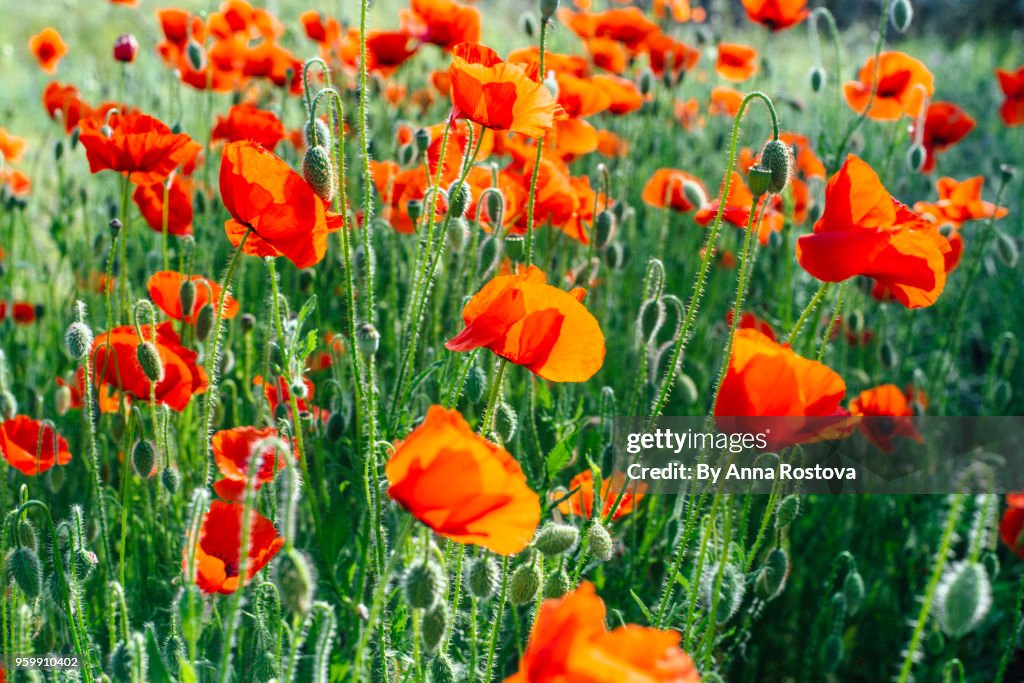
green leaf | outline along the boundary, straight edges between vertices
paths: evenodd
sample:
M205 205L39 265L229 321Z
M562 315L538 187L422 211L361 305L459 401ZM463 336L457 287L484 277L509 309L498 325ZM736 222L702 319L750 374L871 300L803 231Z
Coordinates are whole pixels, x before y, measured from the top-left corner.
M177 681L170 673L165 666L154 629L153 624L147 624L145 630L145 640L148 663L148 680L152 683L174 683ZM182 674L185 674L183 663Z
M579 432L577 429L556 445L547 455L545 459L545 469L548 480L552 479L570 462Z
M641 599L635 592L633 589L630 589L630 593L633 598L648 621L648 623L654 623L654 618L652 614L648 608Z

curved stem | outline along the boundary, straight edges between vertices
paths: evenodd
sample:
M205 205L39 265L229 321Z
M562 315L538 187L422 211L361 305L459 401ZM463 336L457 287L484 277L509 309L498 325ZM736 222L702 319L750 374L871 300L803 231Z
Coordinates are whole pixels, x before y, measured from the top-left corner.
M787 336L786 343L791 345L811 314L831 287L833 283L829 282L823 282L818 290L809 302L802 312L794 326Z
M545 137L540 137L537 142L536 155L532 172L527 205L527 225L524 243L524 253L525 263L528 268L533 262L532 256L533 234L535 227L535 220L534 213L536 193L536 187L538 180L539 170L542 159L543 146ZM544 70L547 29L548 19L542 19L541 24L539 46L539 75L541 79L545 78Z

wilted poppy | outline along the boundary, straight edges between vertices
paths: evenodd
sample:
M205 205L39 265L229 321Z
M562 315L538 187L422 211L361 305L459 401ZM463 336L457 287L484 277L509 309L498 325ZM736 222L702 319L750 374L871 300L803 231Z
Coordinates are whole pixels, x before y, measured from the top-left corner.
M10 466L29 476L33 476L47 471L55 465L66 465L71 459L67 441L55 431L52 426L22 415L16 415L10 419L0 423L0 451Z
M144 340L154 342L163 367L164 378L155 385L155 398L158 403L178 412L184 410L192 396L205 391L207 384L206 372L196 363L197 353L182 346L180 340L170 321L157 325L155 340L149 326L143 325L141 329ZM134 326L128 325L111 329L95 338L92 349L96 377L138 401L148 403L150 399L150 382L139 363L136 350L140 343Z
M479 42L481 33L481 16L479 10L452 0L411 0L409 8L400 11L401 25L402 29L423 43L432 43L450 52L458 43L468 42L472 43Z
M283 124L273 112L267 111L246 103L231 106L226 116L218 116L216 123L212 130L212 139L233 142L248 140L258 143L270 151L285 137L286 132Z
M113 114L106 125L100 120L90 118L80 121L80 142L85 147L91 173L97 173L104 170L112 170L127 175L134 184L150 184L163 180L180 165L191 161L201 149L186 133L173 133L167 125L148 115L132 113L125 115Z
M53 27L47 27L38 34L31 36L28 44L30 50L43 70L48 73L55 73L58 64L67 51L67 46L58 32Z
M840 170L830 179L826 188L824 212L815 225L813 234L801 236L797 241L796 254L801 266L814 277L827 282L839 282L857 275L872 277L891 291L902 304L911 309L933 304L944 288L946 276L944 255L950 251L950 245L934 226L889 195L870 166L856 156L850 155Z
M12 135L5 129L0 126L0 157L4 162L13 163L19 162L27 145L26 139Z
M507 451L473 432L458 412L439 406L431 406L422 424L399 443L386 465L386 474L389 482L388 495L435 532L460 543L479 545L501 555L517 554L530 542L540 519L539 497L529 488L519 464Z
M894 437L905 437L921 443L923 439L913 422L914 411L903 391L895 384L885 384L863 391L850 402L849 410L852 416L868 418L857 423L860 429L869 440L885 453L892 451Z
M958 230L965 222L990 218L1001 219L1009 213L1006 207L996 207L993 203L982 200L984 176L976 176L962 181L949 177L942 177L935 182L939 200L935 202L917 202L914 207L915 211L933 219L938 226L949 225Z
M747 45L728 43L719 43L718 48L718 55L715 68L717 73L722 77L731 81L740 82L749 78L758 71L758 53L754 48Z
M700 180L684 171L668 168L657 169L648 181L642 192L642 197L645 203L653 207L670 208L679 212L686 212L702 207L707 198L707 192Z
M630 481L620 472L616 472L612 477L602 479L598 498L601 509L597 514L604 520L611 512L623 489L626 490L614 512L611 516L611 520L616 520L632 512L643 497L646 485L641 482ZM558 508L562 514L580 516L586 518L594 517L595 485L593 472L589 468L574 476L568 486L571 496L559 503Z
M875 57L871 57L861 68L856 81L850 81L845 84L844 91L847 103L858 114L863 113L871 101L871 107L866 117L877 120L897 120L905 114L914 118L919 114L924 100L934 93L934 77L924 64L902 52L890 51L880 53L877 72L877 84L873 100L871 95L875 78Z
M780 31L798 24L804 20L811 12L806 8L807 0L741 0L748 18L752 21L763 25L772 31Z
M567 118L565 113L545 85L537 79L536 69L527 69L519 65L503 62L491 48L475 43L462 43L455 47L450 68L453 114L454 118L466 118L485 127L497 130L511 130L534 138L543 136L553 125L555 121Z
M151 276L147 284L148 293L154 304L170 318L192 324L197 314L207 303L216 308L220 298L221 286L208 278L200 275L192 275L186 278L184 274L174 271L158 271ZM195 295L192 310L187 313L183 312L180 297L181 284L187 279L195 284ZM227 319L235 318L239 309L238 302L229 294L225 297L223 317Z
M239 247L248 232L243 249L246 254L262 257L286 256L298 268L307 268L321 261L326 253L327 234L341 228L343 217L328 211L323 201L303 178L278 157L252 141L230 142L224 147L220 172L220 190L224 205L231 217L224 225L232 246Z
M189 573L188 560L191 551L195 553L193 557L196 585L205 593L231 594L239 588L241 564L240 549L244 509L244 504L230 503L214 500L204 518L199 533L198 543L190 542L183 551L183 570ZM249 546L245 563L247 582L273 559L284 544L284 539L279 536L272 522L252 510L248 527Z
M649 683L700 683L700 676L694 662L679 646L681 635L675 631L667 631L630 624L608 631L606 624L606 611L603 601L598 597L592 584L584 581L572 592L561 598L545 600L541 605L526 648L520 660L517 673L505 679L505 683L539 683L543 681L577 681L591 683L621 683L625 681Z
M147 225L156 232L163 232L166 218L166 232L171 235L191 235L193 231L193 182L183 175L171 175L168 179L148 184L138 185L131 196Z
M999 86L1005 97L1004 101L1000 107L1000 115L1006 126L1015 126L1024 124L1024 65L1013 71L1009 71L1001 69L996 69Z
M929 173L934 170L936 163L936 153L945 151L957 143L973 130L975 123L974 119L953 102L931 102L926 111L921 143L926 153L925 160L920 172Z
M258 491L264 484L273 480L276 473L285 468L288 463L288 448L277 437L278 433L275 428L238 427L214 432L211 442L211 448L218 470L223 478L214 483L214 489L221 498L228 501L239 501L243 498L247 484L250 460L255 455L261 459L260 469L255 478L254 489Z
M594 375L602 366L605 355L605 339L597 321L581 303L586 290L578 288L568 292L547 284L545 274L533 265L521 273L494 277L463 307L462 316L466 327L446 343L446 349L461 352L486 347L499 356L527 368L542 378L558 382L582 382Z

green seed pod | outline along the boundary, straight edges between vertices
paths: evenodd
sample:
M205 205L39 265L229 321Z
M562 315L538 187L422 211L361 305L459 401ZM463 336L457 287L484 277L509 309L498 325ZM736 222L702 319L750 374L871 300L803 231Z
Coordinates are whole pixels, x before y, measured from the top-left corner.
M759 157L761 166L769 171L771 175L771 181L768 186L767 191L774 194L780 194L788 184L792 165L790 148L780 140L774 139L766 143L762 149Z
M22 546L32 549L34 551L38 551L38 539L33 523L28 519L19 519L17 527L17 533L18 543Z
M423 208L423 202L415 199L408 202L406 208L407 213L410 219L414 222L418 220L422 214Z
M781 548L776 548L769 555L758 575L755 585L756 594L763 600L768 601L778 596L784 588L789 569L788 554Z
M899 362L899 355L892 343L888 340L884 340L879 347L879 360L883 367L890 370L895 368Z
M556 556L569 551L574 547L579 537L579 531L575 526L549 522L543 526L537 535L534 544L538 551L549 557Z
M449 206L448 210L451 215L457 217L464 216L472 200L472 193L468 183L457 181L447 188L446 195Z
M1015 177L1017 170L1013 165L1004 163L999 166L999 170L1001 179L1004 183L1008 183Z
M240 318L240 323L243 333L248 334L256 327L256 320L255 316L249 313L244 313Z
M509 235L504 238L504 250L509 259L514 262L521 262L525 260L525 241L523 237L518 235Z
M479 367L474 365L468 370L464 388L465 394L469 401L475 404L480 402L483 398L487 388L487 380L485 372Z
M156 460L156 451L152 442L144 439L140 439L134 444L131 456L133 469L137 475L144 479L148 478L152 475Z
M432 683L455 683L456 678L454 665L450 657L444 653L440 653L430 661L430 675Z
M202 342L208 338L213 328L215 314L213 306L207 302L201 307L196 316L195 333L196 339Z
M654 87L655 79L654 73L649 68L645 68L641 73L637 84L641 95L645 96L651 93Z
M497 409L495 419L495 428L504 443L508 443L514 438L518 425L518 418L514 409L506 402L502 400Z
M308 121L304 124L303 131L303 137L307 148L319 145L322 146L328 146L331 140L330 130L326 122L319 118L315 118L312 122ZM314 131L316 137L314 140Z
M414 141L417 148L420 153L424 153L429 149L431 142L431 135L428 129L420 128L414 132Z
M537 24L538 20L534 14L530 12L525 12L520 15L519 26L520 30L529 38L533 38L537 35L538 29Z
M992 603L990 580L983 566L977 562L959 562L946 571L936 592L935 603L937 623L947 636L958 638L975 629L987 615Z
M514 605L518 606L527 604L533 600L541 586L541 572L532 561L517 567L511 575L509 583L509 601Z
M380 339L380 335L375 326L369 323L365 323L357 330L356 337L356 347L360 354L365 358L369 358L375 355L379 347Z
M844 581L843 588L843 594L848 611L851 616L856 615L862 604L866 593L863 578L854 567L847 575Z
M190 318L193 314L196 300L196 286L194 281L190 279L182 280L179 290L179 297L181 309L183 315Z
M890 6L890 11L889 16L892 26L901 33L905 33L909 28L913 17L913 8L909 0L895 0Z
M427 653L434 653L442 641L450 625L449 607L446 601L440 600L433 608L424 613L422 623L421 637L424 648Z
M543 597L549 599L559 598L565 595L570 590L570 579L565 569L560 569L545 578L543 590Z
M797 494L792 494L787 496L780 502L777 511L776 509L775 525L777 529L782 529L790 525L800 513L800 500Z
M601 523L599 519L595 518L591 522L588 532L588 541L591 554L598 560L602 562L607 562L612 558L614 550L614 542L609 532Z
M603 249L610 243L614 236L616 227L616 222L613 214L609 210L604 210L597 215L594 225L594 240L596 248Z
M558 0L540 0L540 11L542 17L545 21L549 19L556 13L559 4Z
M336 411L331 414L326 427L326 435L329 442L335 444L339 442L344 435L347 429L347 420L343 412Z
M6 559L8 576L31 601L40 595L42 587L42 567L35 550L26 546L21 546L11 550Z
M317 145L308 148L303 158L303 175L307 183L324 202L330 203L333 198L335 186L334 170L327 149L321 145Z
M913 143L908 150L906 158L906 165L909 171L916 173L920 172L926 160L926 150L919 144Z
M93 343L93 335L89 327L81 322L74 322L69 325L65 334L65 345L70 355L76 360L82 360L89 352Z
M720 625L729 621L738 611L743 601L746 586L742 571L737 566L727 563L722 571L715 618ZM706 570L702 584L704 607L710 612L712 608L715 588L718 578L719 564L717 563Z
M686 405L695 405L699 398L699 392L695 382L688 374L681 372L678 375L678 382L682 395L682 399Z
M996 244L997 250L997 254L1001 262L1008 268L1015 268L1019 259L1019 249L1016 240L1001 230L996 230L997 239Z
M843 660L845 647L842 640L838 634L832 633L826 640L824 648L823 661L826 671L831 672L835 671Z
M9 390L0 391L0 420L6 421L14 418L18 411L18 403L15 397Z
M759 197L767 192L772 182L772 174L770 170L761 166L752 166L748 172L748 187L751 193L755 197Z
M467 583L469 591L476 599L487 600L495 593L499 580L499 568L492 558L482 557L471 562L467 569Z
M181 479L180 473L176 469L169 467L165 467L161 472L161 484L168 493L172 496L176 494L180 487Z
M410 607L417 609L431 610L438 601L444 590L444 578L440 568L436 563L420 561L409 567L405 579L405 591L406 599Z
M162 381L164 377L164 371L163 364L158 351L153 343L148 341L142 341L136 348L136 356L139 364L145 375L151 382L158 383Z
M468 243L470 236L470 226L467 220L463 216L458 216L450 221L446 236L447 241L453 252L457 254L462 252Z
M821 91L825 84L827 78L825 70L819 66L813 66L809 73L809 79L812 90L816 93Z

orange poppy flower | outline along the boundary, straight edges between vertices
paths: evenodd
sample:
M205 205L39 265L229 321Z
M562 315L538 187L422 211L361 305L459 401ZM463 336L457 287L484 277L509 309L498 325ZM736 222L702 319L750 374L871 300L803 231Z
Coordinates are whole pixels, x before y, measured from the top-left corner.
M557 74L565 73L582 78L589 76L589 67L585 58L577 55L568 55L549 51L545 51L545 70L549 73L553 71ZM532 73L531 68L539 72L539 48L534 45L514 50L508 53L506 61L523 66L528 72Z
M688 132L692 131L696 128L702 128L705 122L701 112L700 104L696 98L691 98L685 101L679 100L674 101L674 116L684 130Z
M794 167L797 172L807 179L818 177L823 179L827 176L824 164L816 154L810 141L806 136L791 132L781 132L779 136L780 140L794 149Z
M895 384L887 384L863 391L850 402L850 413L855 416L869 418L859 422L859 428L869 440L885 453L891 453L893 445L893 437L902 436L923 444L924 439L917 430L912 419L914 411L903 391Z
M462 43L455 47L449 72L451 79L451 95L454 118L466 118L482 126L497 130L511 130L534 138L541 137L552 127L555 121L563 119L567 116L545 85L536 79L536 69L529 69L502 61L492 49L476 43Z
M192 324L200 309L208 303L215 308L221 295L221 285L201 275L191 275L188 279L195 283L195 300L191 311L183 315L180 297L180 288L187 276L175 271L158 271L149 278L147 285L148 292L154 304L170 318ZM239 304L229 293L225 298L223 318L232 319L238 314Z
M252 381L255 386L264 386L264 395L268 402L271 414L277 414L279 406L289 406L291 395L290 388L280 375L274 383L267 382L259 375L255 375ZM323 415L320 409L312 406L312 401L315 391L315 384L307 377L303 377L303 383L306 389L306 394L304 398L297 398L296 403L300 412L308 411L316 416Z
M278 434L276 428L238 427L215 432L211 441L211 447L218 470L224 478L214 483L214 489L221 498L230 502L241 501L244 496L247 484L249 463L258 445L265 440L276 438ZM287 466L288 461L281 449L264 443L261 451L257 454L261 459L261 465L254 484L255 490L259 489L266 483L274 480L275 474Z
M574 15L569 11L559 14L572 30L585 39L596 37L608 38L624 44L631 49L636 49L646 38L660 31L657 25L645 16L642 10L636 7L611 8L603 12L592 14L584 12Z
M37 317L36 312L36 308L33 304L26 302L12 302L10 306L10 313L12 318L16 324L25 325L29 324L35 321ZM0 299L0 321L6 320L8 313L8 302Z
M915 211L934 220L939 227L946 225L959 229L965 222L990 218L1000 219L1008 215L1008 209L1004 207L997 208L993 203L982 200L983 176L977 176L961 181L948 177L943 177L935 181L939 199L935 202L917 202L914 206Z
M597 151L604 156L609 157L624 157L628 154L629 148L629 144L624 139L610 131L604 130L597 131L598 141L598 146Z
M47 471L55 465L66 465L71 459L67 441L50 426L38 421L22 415L16 415L12 418L0 423L0 451L10 466L28 476L33 476Z
M930 173L935 169L937 152L943 152L963 139L975 126L975 120L955 104L950 102L933 102L927 107L921 143L926 153L925 161L921 169L921 173ZM911 129L913 136L914 130L914 125Z
M611 114L624 115L640 109L644 103L644 98L641 94L635 82L629 79L616 76L600 74L592 77L592 83L606 93L610 101L607 109Z
M1006 126L1015 126L1024 124L1024 65L1013 71L999 69L995 71L998 79L1000 88L1006 98L1000 107L1000 115Z
M748 18L752 21L763 25L773 32L784 30L800 23L811 13L806 7L808 0L741 0Z
M147 115L133 113L124 115L115 114L109 117L109 135L104 133L105 124L100 120L89 118L80 122L80 142L85 148L91 172L96 173L105 170L113 170L129 176L130 180L137 184L150 184L163 180L179 166L192 160L200 150L200 146L184 133L172 133L170 128L160 121Z
M67 52L67 46L58 32L53 27L47 27L38 34L31 36L28 43L29 49L35 57L43 71L51 74L55 72L60 61Z
M226 140L230 142L248 140L258 143L270 151L287 135L283 124L273 112L267 111L246 103L233 105L226 116L218 116L211 135L214 140Z
M719 43L718 48L718 55L715 68L717 73L722 77L730 81L741 82L753 76L759 69L757 50L747 45L728 43Z
M653 73L660 77L664 75L665 71L670 69L673 76L677 79L682 72L691 70L698 62L701 55L700 51L659 31L647 35L640 49L647 54L649 65Z
M890 196L870 166L856 156L850 155L840 170L830 179L826 188L824 212L815 225L813 234L801 236L797 241L796 254L801 266L817 279L828 282L840 282L856 275L872 277L888 288L905 307L914 308L929 306L939 297L945 285L944 255L950 251L950 245L935 227Z
M725 432L765 433L770 450L825 437L834 438L853 428L841 404L847 386L840 376L822 363L799 356L787 345L781 345L755 329L739 329L736 334L732 354L714 409L717 426Z
M102 384L94 395L94 403L101 413L112 414L120 411L120 395L110 385ZM61 387L67 386L71 393L71 402L69 408L74 409L84 409L85 384L84 379L84 368L79 367L74 376L73 384L69 384L61 377L56 378L56 384ZM126 404L130 405L130 398L126 398Z
M468 302L462 312L465 328L445 344L447 349L460 352L486 347L497 355L519 365L523 365L542 378L558 382L582 382L594 375L602 366L605 355L604 336L597 321L581 303L586 290L578 288L568 292L547 284L545 274L533 265L519 274L496 276Z
M606 624L606 609L591 583L585 582L562 598L545 600L541 605L517 673L505 679L505 683L538 683L542 681L585 681L589 683L620 683L624 681L651 683L700 683L700 676L692 660L679 646L681 636L678 632L661 630L630 624L608 631Z
M875 97L871 99L872 86L875 78L875 57L871 57L858 72L858 80L846 82L844 92L847 103L858 114L863 113L871 100L871 105L867 117L876 120L897 120L905 114L912 117L918 116L926 96L930 98L934 91L934 77L924 64L901 51L882 52L879 58L878 79Z
M4 162L11 163L16 163L20 160L27 145L26 139L12 135L5 129L0 126L0 157Z
M632 512L643 497L646 486L641 482L629 482L623 473L617 471L612 477L602 479L599 495L601 506L599 514L602 519L609 515L621 491L626 487L626 493L622 495L622 500L610 518L615 521ZM562 514L591 518L594 514L595 489L593 472L588 469L574 476L568 486L571 496L559 503L558 508Z
M481 35L481 16L478 9L450 0L411 0L410 7L400 11L401 29L422 42L436 45L447 51L451 51L457 44L465 42L478 43Z
M300 15L299 20L307 37L322 46L330 45L339 39L341 35L341 25L335 18L322 15L318 10L307 10Z
M710 94L710 102L708 106L708 114L735 117L738 112L744 98L744 95L735 89L723 86L718 86L713 88Z
M694 184L700 190L700 194L706 198L707 192L700 180L684 171L668 168L663 168L656 171L648 181L643 190L642 195L644 202L650 206L662 208L669 208L678 212L687 212L700 207L693 203L685 191L685 186L687 182Z
M439 406L432 406L421 424L396 446L395 451L385 466L389 484L388 495L436 533L460 543L478 545L502 555L518 553L529 544L540 520L539 498L528 486L520 465L506 450L474 433L458 412Z
M609 38L595 37L586 42L587 50L594 65L616 74L622 74L627 68L630 56L622 44Z
M761 333L773 342L777 341L777 337L773 328L767 321L761 319L751 312L741 312L738 329L752 329ZM732 308L726 312L725 320L727 325L731 325L734 317Z
M654 16L660 19L671 17L676 23L684 23L692 20L701 22L702 8L692 9L689 0L654 0L652 7Z
M753 196L747 187L741 175L736 171L732 171L729 193L723 213L723 220L744 231L750 219ZM781 231L785 222L784 216L775 210L773 197L762 197L759 201L759 207L755 215L760 211L760 202L773 202L765 211L758 228L758 240L762 246L767 244L771 233ZM716 198L698 209L693 217L699 225L708 226L715 220L720 206L720 199Z
M108 0L111 4L127 6L132 7L138 6L138 0Z
M192 396L206 391L207 383L206 372L196 363L197 353L183 346L170 321L157 325L155 340L149 326L141 326L144 340L154 342L163 366L164 378L155 385L155 400L178 413L184 410ZM139 401L146 402L150 401L150 381L144 373L137 359L136 350L140 343L134 326L128 325L112 329L96 337L91 351L97 378Z
M18 169L10 168L2 168L0 171L0 187L7 187L12 195L21 197L28 195L31 190L31 180L27 175Z
M193 234L193 182L182 175L174 175L167 187L168 180L137 186L132 195L132 199L149 227L156 232L163 232L165 197L167 201L167 234L180 236Z
M238 590L240 583L240 548L244 508L243 504L213 501L203 520L199 533L198 543L190 542L183 551L183 570L189 572L188 559L194 543L194 565L196 585L205 593L230 594ZM272 522L252 510L249 525L249 546L246 561L246 583L274 558L284 544L284 539L279 536Z
M341 228L343 217L328 211L323 201L304 180L283 161L257 144L249 141L231 142L224 147L220 175L220 189L223 202L231 217L224 225L233 246L238 247L248 230L249 235L243 248L244 253L261 257L285 256L299 268L311 267L322 260L326 252L327 234Z

